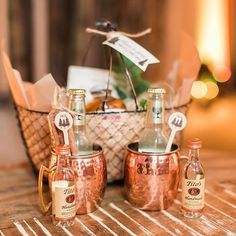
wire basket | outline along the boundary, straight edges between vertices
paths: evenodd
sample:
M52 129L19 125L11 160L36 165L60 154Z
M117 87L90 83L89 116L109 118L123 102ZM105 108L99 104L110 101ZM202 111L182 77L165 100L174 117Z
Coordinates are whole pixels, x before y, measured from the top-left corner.
M123 162L125 155L126 146L132 142L138 141L139 135L142 131L144 129L145 111L126 111L122 112L94 113L86 113L87 127L87 132L91 139L103 147L104 152L107 164L108 182L112 182L123 178ZM47 117L48 113L30 110L24 108L16 105L17 116L22 137L26 150L29 159L36 174L38 173L41 165L48 166L49 164L51 152L51 140ZM186 113L189 106L188 104L171 109L166 109L166 118L168 118L171 113L175 111ZM178 132L175 139L176 144L180 145L181 141L181 132Z

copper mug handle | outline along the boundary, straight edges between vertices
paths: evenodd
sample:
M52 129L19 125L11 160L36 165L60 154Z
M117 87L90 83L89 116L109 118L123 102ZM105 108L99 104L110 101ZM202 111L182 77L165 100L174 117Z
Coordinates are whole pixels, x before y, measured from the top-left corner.
M48 168L43 165L41 165L39 173L38 182L38 192L40 203L41 209L44 214L48 212L48 211L52 205L52 201L48 202L50 203L45 204L44 198L43 195L43 180L44 172L49 173L47 174L51 174L56 168L56 166L55 166L51 169Z

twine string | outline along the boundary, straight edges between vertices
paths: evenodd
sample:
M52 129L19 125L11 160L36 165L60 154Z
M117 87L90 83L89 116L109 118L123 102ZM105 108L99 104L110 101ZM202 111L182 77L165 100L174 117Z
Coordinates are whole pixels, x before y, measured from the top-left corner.
M106 32L99 30L90 28L86 28L86 31L87 33L91 33L99 35L106 36L108 38L113 34L122 35L132 38L138 38L148 34L151 33L151 28L147 28L146 30L133 34L125 32L119 31L114 31Z

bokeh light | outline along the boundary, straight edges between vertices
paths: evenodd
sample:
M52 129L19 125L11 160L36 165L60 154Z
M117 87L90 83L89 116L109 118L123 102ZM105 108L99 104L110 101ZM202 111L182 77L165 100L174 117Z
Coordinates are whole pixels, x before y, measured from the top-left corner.
M214 98L218 95L219 91L219 87L218 87L217 83L216 83L212 81L209 81L205 82L205 83L207 87L207 92L205 96L205 98L209 99L213 99Z
M215 65L212 72L215 78L218 82L225 82L229 80L231 76L231 72L230 68L224 65L217 65L216 67Z
M210 68L210 70L214 75L218 82L226 82L229 78L229 70L231 62L230 45L230 17L231 5L230 1L222 0L198 0L199 11L201 12L201 17L199 17L198 30L198 43L197 47L202 61L206 63ZM224 66L218 66L222 64Z
M191 94L193 97L198 99L202 98L206 96L208 90L207 86L204 82L200 81L195 81L192 86L191 93Z

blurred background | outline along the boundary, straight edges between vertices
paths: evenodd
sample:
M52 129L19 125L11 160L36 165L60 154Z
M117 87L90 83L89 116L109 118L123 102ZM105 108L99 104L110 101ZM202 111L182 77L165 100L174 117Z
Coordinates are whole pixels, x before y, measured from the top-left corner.
M47 73L51 73L59 85L65 85L67 76L68 65L82 65L85 53L89 50L85 65L101 68L107 68L108 66L103 47L101 45L104 38L98 37L90 43L91 35L85 33L85 28L90 27L94 28L94 24L97 19L104 17L117 24L119 29L126 32L135 33L151 27L153 33L135 40L160 59L161 63L150 66L143 75L144 79L151 82L165 81L174 61L178 56L181 34L182 30L191 36L199 52L201 60L201 69L192 90L192 102L187 114L188 118L188 124L183 135L183 144L190 137L198 137L202 139L206 148L236 152L236 70L236 9L236 0L150 0L146 1L140 0L96 0L39 0L0 0L0 39L4 41L0 47L4 47L10 57L13 67L20 71L22 78L26 81L35 82ZM3 69L0 62L0 122L1 126L0 149L0 156L4 157L6 151L12 159L18 159L19 153L23 153L23 146L16 123L15 114L12 104L12 98Z

